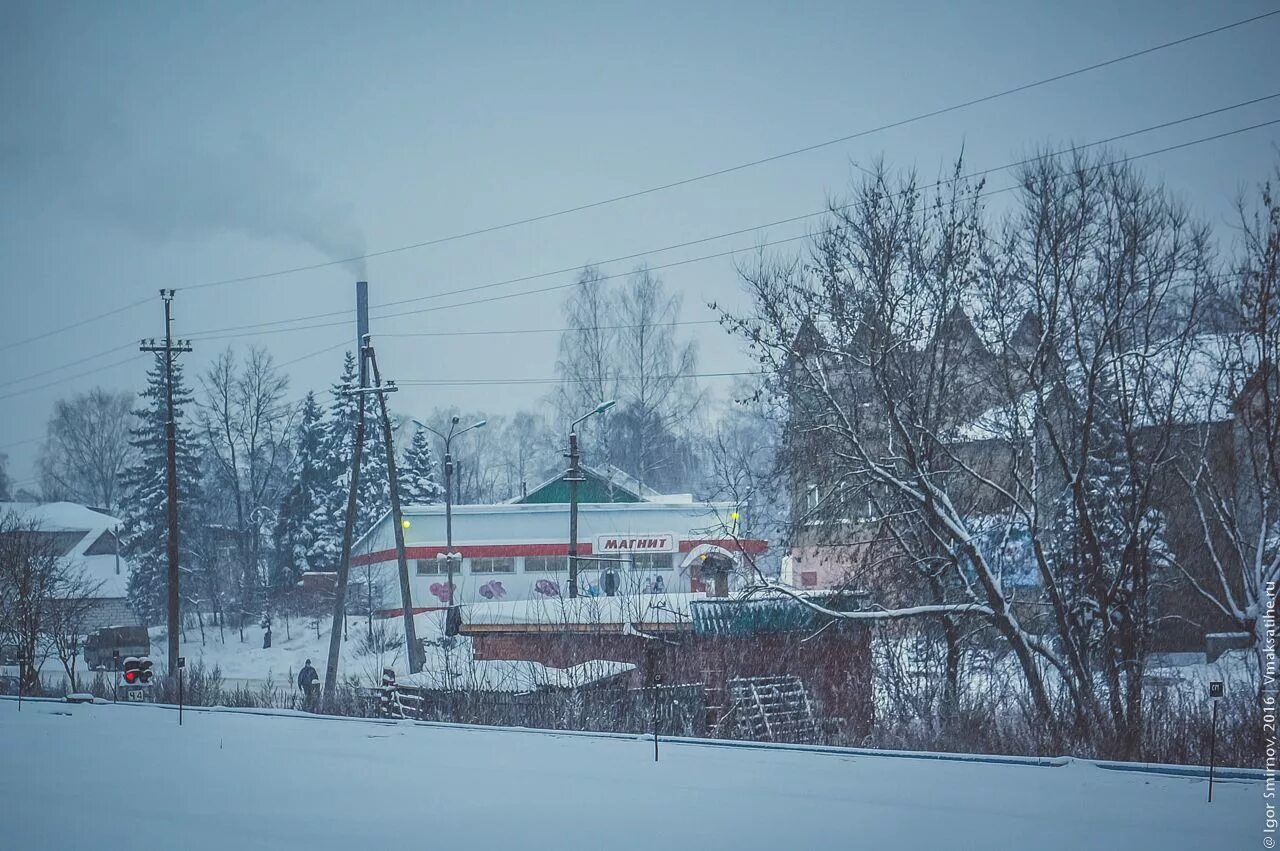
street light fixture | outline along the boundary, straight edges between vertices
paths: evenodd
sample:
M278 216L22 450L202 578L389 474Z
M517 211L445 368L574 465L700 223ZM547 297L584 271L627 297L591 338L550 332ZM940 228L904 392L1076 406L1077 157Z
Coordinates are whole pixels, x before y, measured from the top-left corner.
M446 511L446 551L445 555L447 575L448 605L445 634L449 635L455 632L459 620L454 592L454 564L458 554L453 551L452 532L452 504L453 492L452 481L454 466L451 448L453 440L471 430L483 427L487 424L487 420L480 420L459 430L460 417L455 415L451 419L448 431L443 433L417 419L413 420L416 424L440 438L444 444L445 499Z
M603 413L616 405L617 400L613 399L599 404L592 410L575 420L571 425L569 436L569 452L570 466L565 479L569 483L570 493L569 585L569 598L578 597L578 538L577 534L578 506L577 487L579 482L584 480L580 471L580 455L578 447L577 426L593 415Z

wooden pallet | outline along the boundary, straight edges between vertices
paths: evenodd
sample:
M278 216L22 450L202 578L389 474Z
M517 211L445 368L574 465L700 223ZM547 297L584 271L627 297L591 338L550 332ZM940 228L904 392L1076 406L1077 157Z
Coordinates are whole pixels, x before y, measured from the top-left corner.
M814 743L817 739L817 727L812 702L803 681L792 675L782 676L738 678L729 679L728 684L732 705L731 713L742 734L753 740L777 742Z

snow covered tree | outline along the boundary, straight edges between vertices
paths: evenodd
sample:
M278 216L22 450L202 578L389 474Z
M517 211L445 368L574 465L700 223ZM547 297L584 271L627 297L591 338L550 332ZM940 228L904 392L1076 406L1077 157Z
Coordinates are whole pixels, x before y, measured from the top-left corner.
M124 504L126 508L121 544L133 567L128 584L129 603L147 624L161 623L165 616L168 585L167 572L166 394L164 356L158 354L154 365L148 373L147 387L140 393L142 405L134 411L135 425L130 430L130 443L135 453L135 462L125 473L123 479L127 494ZM192 429L183 417L183 412L192 402L192 394L185 384L181 365L175 361L173 368L173 393L176 437L177 485L179 504L179 529L190 536L202 523L201 478L198 443ZM194 567L189 550L180 551L180 561L187 576Z
M322 510L333 486L326 465L323 412L313 392L308 392L301 405L292 447L293 459L287 490L280 503L274 530L276 556L269 582L273 590L294 586L303 572L324 569L325 565L317 562L314 548L327 532L325 527L327 520Z
M428 504L443 501L444 491L437 478L435 463L427 431L420 428L414 432L410 445L405 453L403 463L398 469L398 474L401 500L405 504Z

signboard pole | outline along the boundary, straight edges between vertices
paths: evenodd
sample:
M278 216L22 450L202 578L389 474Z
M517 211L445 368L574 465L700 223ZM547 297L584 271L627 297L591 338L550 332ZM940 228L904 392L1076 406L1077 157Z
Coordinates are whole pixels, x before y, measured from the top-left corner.
M182 726L183 720L183 674L185 666L185 657L180 656L178 659L178 709L179 707L178 720L179 726Z
M1214 770L1216 754L1216 723L1218 704L1224 694L1224 683L1220 681L1212 681L1210 685L1210 696L1212 704L1210 745L1208 794L1208 802L1213 803Z

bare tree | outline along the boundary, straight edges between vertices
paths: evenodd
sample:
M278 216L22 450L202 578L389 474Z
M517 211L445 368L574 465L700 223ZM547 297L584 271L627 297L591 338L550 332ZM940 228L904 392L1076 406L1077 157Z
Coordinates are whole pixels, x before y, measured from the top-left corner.
M99 605L98 594L103 582L93 580L79 565L69 564L62 569L52 590L43 628L45 639L63 666L71 691L77 691L80 687L76 668L83 648L83 643L91 617Z
M642 266L618 286L592 268L583 273L565 308L566 331L562 334L557 369L561 382L553 397L565 424L606 399L618 399L618 407L582 438L593 457L602 457L656 489L694 486L697 457L695 439L701 433L696 416L701 398L693 376L696 371L696 344L678 339L675 325L681 314L681 297L667 292L660 279Z
M55 652L66 661L68 675L74 681L74 661L85 617L100 586L87 578L83 570L62 556L59 533L44 530L37 520L24 518L13 512L0 515L0 639L17 647L26 663L23 672L25 690L38 690L40 667Z
M213 507L216 516L219 510L236 532L236 581L242 641L245 618L255 612L263 579L262 532L285 486L289 447L288 438L293 410L284 400L289 378L278 371L266 349L253 348L241 365L230 348L221 354L201 379L202 394L198 402L200 428L207 447L215 493L221 498L221 505Z
M1078 156L1034 159L1021 175L1021 202L1002 230L992 233L980 202L982 186L963 180L961 167L929 191L912 174L895 182L881 167L858 187L850 204L833 207L831 225L815 237L811 263L763 263L745 274L756 311L730 323L751 342L790 409L788 460L806 475L792 486L799 521L809 539L836 547L852 542L852 531L873 528L891 555L885 567L912 572L917 601L881 617L938 616L951 643L959 640L956 617L980 618L994 630L1018 663L1033 709L1053 742L1082 741L1093 750L1131 757L1140 743L1144 655L1153 626L1151 587L1158 573L1169 568L1162 500L1185 426L1187 371L1197 339L1200 307L1212 277L1207 237L1166 194L1145 184L1129 167Z
M1267 682L1265 621L1280 578L1280 203L1273 194L1275 187L1270 181L1262 186L1256 209L1241 201L1240 212L1243 253L1226 288L1226 302L1235 313L1201 354L1217 382L1201 403L1214 413L1198 432L1199 452L1181 475L1194 498L1196 531L1204 558L1179 567L1192 587L1235 630L1253 635L1260 688ZM1208 571L1193 570L1194 565L1208 563Z
M132 394L125 391L111 391L100 387L72 398L57 401L48 422L39 462L41 486L46 499L65 499L103 508L114 513L119 509L122 496L121 476L132 462L133 450L129 441L129 430L133 423Z

